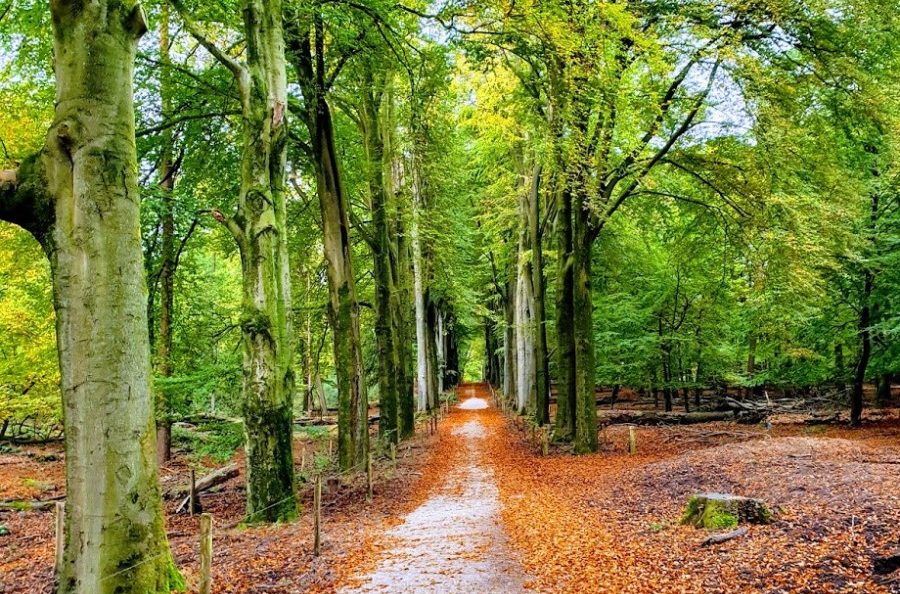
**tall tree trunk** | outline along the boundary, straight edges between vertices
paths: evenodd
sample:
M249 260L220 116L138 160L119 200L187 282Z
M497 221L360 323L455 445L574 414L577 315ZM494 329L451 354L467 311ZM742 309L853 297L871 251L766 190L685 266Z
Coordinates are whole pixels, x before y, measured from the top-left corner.
M314 148L317 164L317 185L323 222L325 253L329 283L329 313L334 341L334 359L338 385L339 405L338 422L339 461L342 468L347 469L363 464L368 452L368 434L367 425L368 405L359 329L359 310L350 255L349 218L346 198L340 179L330 111L325 102L321 100L314 128L317 133Z
M871 267L867 264L863 275L863 290L858 327L860 343L860 349L856 365L850 403L850 424L856 426L860 425L864 403L863 392L866 373L871 354L872 342L871 334L872 314L872 296L875 278ZM871 198L871 205L869 221L868 240L870 244L874 244L879 207L879 198L877 193L873 192Z
M174 301L175 250L174 207L173 191L176 172L173 161L174 151L174 142L171 128L167 128L161 132L160 142L161 150L159 170L159 183L162 199L161 227L161 251L159 281L159 304L157 344L157 372L161 378L170 378L173 373L172 350L173 343L172 324ZM171 116L170 50L169 37L169 6L164 2L160 8L159 32L161 113L164 120ZM171 423L168 397L165 387L156 387L157 432L157 448L159 464L165 464L171 457Z
M247 46L247 63L241 64L226 56L200 34L182 7L174 2L191 33L231 70L237 84L242 112L241 183L237 209L231 217L215 210L214 215L231 233L241 254L242 272L242 309L241 314L243 386L243 411L247 465L247 519L252 522L289 520L296 515L292 443L292 423L295 382L293 367L293 331L285 197L287 83L281 0L243 0L242 8Z
M429 347L425 285L425 264L419 224L423 213L424 205L424 198L422 194L421 181L416 160L413 157L411 166L412 180L412 222L411 233L413 260L414 292L415 323L416 333L417 409L421 412L427 410L434 397L428 387L432 384L429 380Z
M532 251L532 276L535 331L534 335L535 399L535 420L540 426L549 423L549 399L550 381L548 369L548 356L546 331L545 288L543 259L540 198L542 167L538 162L533 168L531 189L529 203L530 210L529 223L529 232Z
M396 238L390 250L390 264L392 268L395 285L391 301L394 345L397 352L398 420L400 439L406 439L414 434L416 404L413 387L414 379L412 348L413 341L409 330L414 327L410 322L411 305L414 299L412 288L410 250L404 226L404 213L398 193L401 183L402 162L394 144L394 103L391 85L387 90L383 131L385 162L385 167L388 171L386 188L386 192L392 203L391 236Z
M591 278L592 270L592 230L589 224L590 216L587 196L582 187L576 195L578 199L573 203L573 285L575 360L576 367L575 372L576 409L574 447L576 453L596 452L597 448L597 426L595 384L595 359L593 334Z
M375 327L377 350L377 371L379 387L379 434L395 444L399 441L399 386L398 382L399 352L396 343L396 325L394 321L396 291L394 282L388 219L388 194L385 188L384 170L385 164L385 151L381 109L385 82L383 76L376 81L374 75L367 70L360 114L369 166L368 174L372 216L372 236L371 247L373 252L375 289Z
M516 284L515 317L516 339L516 398L517 410L521 413L533 413L536 405L534 391L535 370L534 365L534 349L531 330L532 318L532 306L530 264L523 255L527 248L524 239L525 232L523 228L523 240L520 244L518 273Z
M561 440L569 440L574 436L576 408L574 321L575 308L574 301L574 265L572 223L572 197L570 189L566 188L559 192L557 249L559 257L557 276L556 317L558 367L560 376L557 383L557 408L555 422L556 433Z
M526 254L530 253L529 217L530 213L530 193L522 192L519 198L519 235L514 264L516 272L514 320L516 332L516 388L514 396L517 410L520 414L533 414L536 406L534 383L536 372L533 364L534 352L531 327L533 302L532 293L531 260Z
M516 396L517 364L517 330L515 323L517 302L516 279L517 274L512 274L507 281L506 289L505 310L504 359L504 372L503 391L506 402L515 402Z
M38 239L49 256L54 289L65 432L67 505L64 558L58 589L59 593L123 593L168 592L185 586L173 564L165 534L158 482L153 399L151 395L147 296L140 240L139 206L132 92L133 65L138 40L146 30L143 10L138 3L97 0L73 10L67 2L51 3L57 90L55 118L42 153L23 162L16 175L0 177L0 218L24 227Z
M871 319L871 310L869 302L873 286L873 274L867 269L864 276L863 304L860 311L859 323L860 349L856 364L850 403L850 419L851 425L860 425L864 401L863 395L865 376L871 354L871 333L870 329Z
M320 14L312 13L310 22L293 19L286 21L291 30L289 47L303 96L303 115L310 139L308 148L316 174L316 189L319 200L323 230L323 239L329 294L329 319L333 337L334 359L338 392L338 454L340 467L346 470L363 465L368 453L368 405L359 326L359 307L352 264L348 202L341 177L335 142L334 124L327 98L329 86L325 69L325 28Z

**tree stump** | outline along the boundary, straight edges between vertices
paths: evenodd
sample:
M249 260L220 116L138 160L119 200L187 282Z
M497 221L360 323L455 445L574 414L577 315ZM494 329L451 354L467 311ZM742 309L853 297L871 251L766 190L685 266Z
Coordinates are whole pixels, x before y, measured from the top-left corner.
M723 529L734 528L740 523L765 524L771 522L772 514L767 505L761 500L727 494L715 493L701 493L690 497L682 522L699 528L714 529Z

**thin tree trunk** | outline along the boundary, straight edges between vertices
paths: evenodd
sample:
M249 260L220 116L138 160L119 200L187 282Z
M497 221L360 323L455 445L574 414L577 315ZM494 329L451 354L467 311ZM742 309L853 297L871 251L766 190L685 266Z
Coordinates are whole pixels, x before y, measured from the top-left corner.
M860 425L864 403L863 392L866 373L871 354L872 343L871 336L872 312L871 300L874 287L874 274L871 268L867 266L864 272L862 300L858 325L860 340L860 350L856 365L850 403L850 424L856 426ZM871 200L871 212L869 222L869 239L870 245L874 243L878 213L878 194L873 192Z
M843 346L841 343L837 343L834 348L835 374L835 386L838 392L843 395L846 391Z
M549 395L550 385L546 329L545 292L541 221L540 193L542 166L538 162L532 171L532 185L530 199L529 233L532 250L532 276L535 330L534 341L535 391L535 420L540 426L549 423Z
M65 428L67 504L64 557L58 585L58 593L131 594L172 591L185 586L174 565L165 534L158 482L147 314L147 293L140 241L139 205L132 91L136 42L147 29L142 8L137 3L97 0L72 11L69 3L51 3L57 89L55 119L42 152L21 164L16 176L0 175L0 218L24 227L36 237L49 257L53 280Z
M425 347L427 367L427 371L426 375L428 400L427 405L427 410L433 410L437 407L440 394L438 384L437 331L437 321L439 313L437 305L427 298L426 319L426 343Z
M414 160L412 164L412 190L413 194L412 207L413 212L411 232L413 259L414 297L417 356L416 361L418 394L417 395L417 409L421 412L427 410L433 395L429 394L428 365L427 313L426 309L423 252L419 228L419 223L424 205L417 165Z
M159 170L159 185L162 197L161 230L161 251L159 281L159 304L157 344L157 372L161 378L169 378L173 375L172 348L173 344L172 329L172 319L174 303L175 245L173 188L176 173L173 161L174 143L171 127L162 131L160 140L161 152ZM169 79L170 54L169 47L169 7L167 3L160 5L159 44L161 62L160 81L161 114L164 120L171 116L171 85ZM165 464L171 457L171 423L168 397L165 387L157 387L156 394L157 428L157 449L159 464Z

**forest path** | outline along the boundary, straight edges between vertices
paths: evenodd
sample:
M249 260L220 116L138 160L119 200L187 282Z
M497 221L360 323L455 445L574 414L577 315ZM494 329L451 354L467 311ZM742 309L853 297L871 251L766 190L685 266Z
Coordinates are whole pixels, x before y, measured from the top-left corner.
M403 523L388 532L389 542L385 554L373 572L361 577L356 586L340 590L344 594L358 594L382 592L452 593L469 594L481 592L513 593L526 591L524 584L526 577L511 551L501 524L499 494L490 466L486 463L483 443L488 431L482 421L485 416L501 414L488 404L490 396L487 386L467 383L458 389L460 402L441 428L441 439L451 439L450 448L457 454L445 480L419 507L404 517Z

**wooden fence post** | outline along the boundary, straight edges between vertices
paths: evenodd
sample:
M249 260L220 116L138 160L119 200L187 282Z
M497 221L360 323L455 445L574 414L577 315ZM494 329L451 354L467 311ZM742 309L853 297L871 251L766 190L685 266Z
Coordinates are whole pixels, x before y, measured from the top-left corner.
M316 475L314 491L314 556L320 556L321 538L321 509L322 487L322 478L321 473Z
M632 426L629 427L628 444L628 450L629 454L635 454L637 449L635 428Z
M189 515L193 516L197 507L197 501L196 482L195 469L191 469L190 479L189 500Z
M543 456L549 456L549 426L544 426L542 432L541 438L542 442L542 452Z
M55 504L56 515L55 520L55 540L56 544L55 561L55 568L56 575L60 575L62 571L64 562L65 530L65 502L60 501Z
M367 501L370 502L373 500L373 484L374 480L373 471L373 461L371 451L367 458Z
M210 594L212 581L211 576L212 554L212 516L208 513L201 513L200 518L200 575L199 594Z

